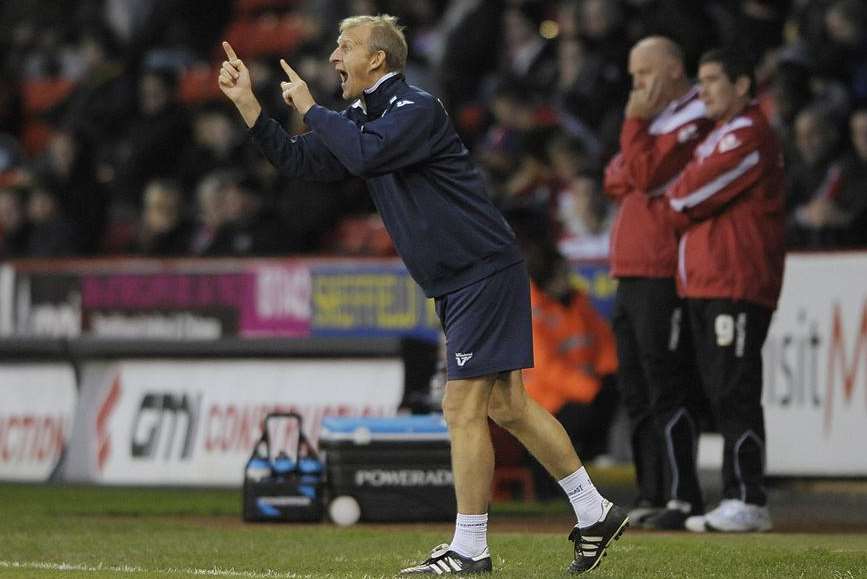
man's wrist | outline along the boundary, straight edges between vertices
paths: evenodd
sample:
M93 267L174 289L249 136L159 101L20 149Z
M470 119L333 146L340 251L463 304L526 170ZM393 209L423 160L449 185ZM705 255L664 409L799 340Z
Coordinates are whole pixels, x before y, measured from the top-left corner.
M316 103L311 99L309 102L295 103L296 109L303 119L310 110Z
M253 94L249 97L238 100L235 104L248 127L248 128L252 128L262 111L261 105Z

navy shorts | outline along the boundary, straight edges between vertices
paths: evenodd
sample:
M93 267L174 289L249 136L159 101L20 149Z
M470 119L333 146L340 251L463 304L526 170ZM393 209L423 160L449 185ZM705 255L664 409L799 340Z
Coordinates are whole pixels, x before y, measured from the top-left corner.
M436 310L445 332L448 380L474 378L533 366L532 324L528 273L524 262L519 262L470 285L436 298L435 302Z

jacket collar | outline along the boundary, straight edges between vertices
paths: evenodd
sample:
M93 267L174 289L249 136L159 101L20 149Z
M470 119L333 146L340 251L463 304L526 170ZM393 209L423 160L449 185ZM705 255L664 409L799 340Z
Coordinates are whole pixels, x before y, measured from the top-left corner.
M395 71L388 73L380 78L374 85L364 90L363 94L357 102L368 117L377 118L384 112L396 90L396 87L402 82L404 77L402 73Z

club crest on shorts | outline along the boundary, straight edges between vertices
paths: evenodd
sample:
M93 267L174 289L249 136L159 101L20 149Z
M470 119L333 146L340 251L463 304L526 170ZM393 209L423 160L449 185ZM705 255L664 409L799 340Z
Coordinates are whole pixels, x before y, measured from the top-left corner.
M455 356L458 367L464 367L467 362L473 357L473 352L465 353L455 352Z

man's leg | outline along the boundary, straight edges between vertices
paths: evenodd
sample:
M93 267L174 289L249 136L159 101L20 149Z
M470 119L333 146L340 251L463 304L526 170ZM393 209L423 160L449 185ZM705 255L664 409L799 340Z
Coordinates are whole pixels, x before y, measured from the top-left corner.
M515 371L502 374L493 385L488 412L492 419L518 439L527 449L545 468L553 476L559 480L581 468L581 463L562 424L528 395L523 385L521 371Z
M448 381L443 402L443 411L450 435L452 468L458 510L454 535L450 544L442 544L435 548L428 559L422 563L402 570L401 575L477 574L492 572L492 565L487 543L487 514L492 484L494 464L494 454L487 415L490 397L495 375Z
M516 437L558 481L570 500L578 521L569 536L575 546L575 557L567 570L571 573L577 574L592 570L598 566L609 544L618 538L629 522L627 514L600 495L580 461L563 426L554 417L528 396L523 384L521 370L500 374L493 387L490 399L489 413L492 419Z
M707 530L744 532L770 530L772 526L764 489L765 430L761 403L762 381L761 349L766 337L772 312L758 305L719 299L688 300L693 321L697 322L694 331L696 348L699 353L702 376L719 430L724 439L723 470L723 500L718 507L703 516L692 517L686 521L686 529L702 532Z
M692 351L687 347L689 338L688 310L677 294L674 280L668 278L640 280L638 287L641 307L633 310L633 320L644 375L647 381L651 407L659 438L665 483L664 496L668 501L669 512L647 521L650 527L679 529L688 515L703 513L703 498L698 480L695 455L698 435L696 418L692 403L691 391L699 388L697 372L693 371L694 360L687 357Z
M617 381L622 403L627 413L631 431L631 447L638 491L636 506L630 513L633 524L641 525L643 520L664 507L667 497L664 491L664 480L662 452L662 440L652 411L649 387L645 374L634 318L648 306L641 291L641 279L621 279L618 285L612 323L618 351L618 370Z
M494 381L494 375L471 379L448 381L443 402L443 410L450 434L452 465L458 512L464 514L480 514L487 513L490 496L494 465L494 453L487 419L489 402Z
M764 488L765 431L763 409L761 403L763 373L761 351L768 332L772 313L769 309L753 304L728 300L704 300L706 322L704 336L709 365L710 396L720 432L724 439L723 477L724 489L722 497L760 506L767 504Z

